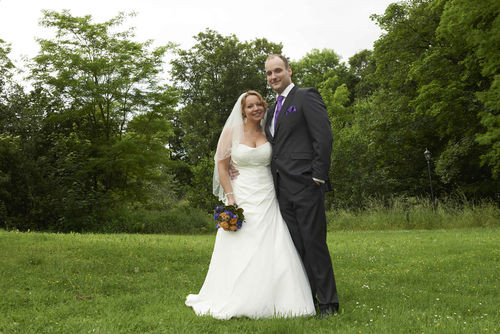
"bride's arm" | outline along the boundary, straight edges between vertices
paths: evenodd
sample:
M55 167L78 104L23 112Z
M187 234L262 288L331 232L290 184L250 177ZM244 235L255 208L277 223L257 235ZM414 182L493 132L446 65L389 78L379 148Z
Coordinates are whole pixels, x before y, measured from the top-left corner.
M227 205L234 205L235 203L232 186L229 175L230 157L227 158L222 160L217 161L217 166L219 175L220 183L222 187L223 188L227 198Z

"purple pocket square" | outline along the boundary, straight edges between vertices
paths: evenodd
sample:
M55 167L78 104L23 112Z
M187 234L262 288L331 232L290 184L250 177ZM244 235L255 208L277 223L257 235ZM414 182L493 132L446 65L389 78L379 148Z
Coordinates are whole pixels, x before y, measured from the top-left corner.
M286 111L285 115L289 115L288 114L296 111L297 110L295 106L290 106L292 107L289 107Z

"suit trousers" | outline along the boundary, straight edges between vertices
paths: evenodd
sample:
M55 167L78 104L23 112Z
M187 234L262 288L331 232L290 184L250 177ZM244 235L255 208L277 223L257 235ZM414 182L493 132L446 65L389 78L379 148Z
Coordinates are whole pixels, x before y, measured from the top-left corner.
M302 190L295 194L290 193L287 189L280 184L278 175L278 189L277 193L280 210L289 230L294 243L302 260L308 276L315 304L319 304L320 308L328 307L335 303L338 307L338 297L334 274L330 255L326 241L326 217L324 204L325 194L324 185L317 185L311 178L311 184L307 186Z

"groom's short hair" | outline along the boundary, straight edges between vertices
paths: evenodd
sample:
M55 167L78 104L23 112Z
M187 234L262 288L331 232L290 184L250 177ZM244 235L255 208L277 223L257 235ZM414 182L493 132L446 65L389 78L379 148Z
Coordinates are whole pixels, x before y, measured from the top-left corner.
M280 58L283 62L285 66L286 69L290 68L289 67L289 63L287 58L280 54L273 54L269 56L268 56L266 60L266 62L271 59L275 57L276 57Z

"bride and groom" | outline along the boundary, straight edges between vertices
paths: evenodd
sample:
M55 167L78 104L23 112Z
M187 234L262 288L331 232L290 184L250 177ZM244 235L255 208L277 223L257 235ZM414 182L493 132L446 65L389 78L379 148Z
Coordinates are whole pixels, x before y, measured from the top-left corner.
M190 294L186 299L186 305L191 306L197 315L210 315L219 319L245 316L251 318L308 316L316 314L317 307L321 317L330 316L337 312L339 307L335 280L330 257L326 242L326 219L324 205L324 194L331 189L328 175L332 141L331 129L325 105L317 90L310 88L299 88L291 82L292 71L286 58L280 55L271 55L266 60L265 67L268 83L278 96L277 102L266 111L267 104L258 92L248 91L239 97L222 131L215 156L214 193L228 205L235 204L244 209L245 221L241 230L234 232L218 230L208 273L199 294ZM231 178L230 170L235 171L236 176Z

